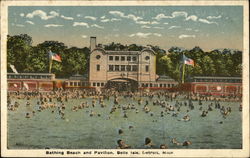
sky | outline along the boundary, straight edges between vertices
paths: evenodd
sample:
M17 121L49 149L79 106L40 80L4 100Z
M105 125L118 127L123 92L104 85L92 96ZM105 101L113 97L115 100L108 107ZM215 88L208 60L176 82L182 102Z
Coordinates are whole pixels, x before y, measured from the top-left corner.
M79 47L89 47L90 36L97 36L97 43L108 44L112 42L124 44L152 45L156 45L163 49L167 50L173 46L181 47L187 49L191 49L197 46L201 47L203 50L208 51L225 48L243 50L243 6L9 6L8 11L8 35L28 34L33 40L33 45L49 40L53 40L65 43L66 46L70 47L74 46Z

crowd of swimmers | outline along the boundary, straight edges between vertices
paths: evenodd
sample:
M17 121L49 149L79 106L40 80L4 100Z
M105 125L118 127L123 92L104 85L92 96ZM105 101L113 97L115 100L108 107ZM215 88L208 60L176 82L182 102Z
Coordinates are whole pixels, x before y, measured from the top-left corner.
M65 109L68 108L67 105L70 101L70 99L80 99L82 102L78 105L73 105L70 109L73 113L83 109L88 109L89 115L91 117L99 117L103 114L94 111L95 106L99 106L102 108L110 107L109 116L105 119L109 120L114 112L119 108L122 112L122 117L128 118L128 111L133 111L136 113L143 112L150 116L158 115L162 117L169 115L173 117L179 117L182 113L184 113L178 121L182 121L186 122L191 121L191 117L188 113L196 108L199 109L201 117L207 117L211 111L218 110L223 118L225 118L233 111L229 105L226 107L221 105L221 102L228 101L237 101L241 99L234 97L224 97L202 96L191 94L185 94L177 92L162 92L164 91L156 92L118 92L110 89L102 91L88 90L80 90L68 91L64 90L40 93L38 92L8 92L7 106L9 111L16 111L21 106L19 100L26 100L25 106L29 109L25 116L26 118L30 118L35 115L36 112L42 112L43 110L50 109L52 113L58 113L61 119L66 119ZM192 144L191 141L178 142L174 137L171 142L175 145L188 146ZM121 138L117 142L118 148L123 149L131 148L131 146L126 144ZM145 140L145 147L156 148L151 139L147 137ZM161 108L160 114L155 114L151 107L156 106ZM160 144L158 148L164 149L168 148L166 144ZM32 100L36 99L36 105L31 106ZM242 103L239 106L239 111L242 111ZM121 128L117 134L122 134L123 132ZM194 106L194 101L198 102L198 106ZM106 101L112 102L108 105ZM157 123L157 119L152 121ZM185 110L181 107L186 107ZM133 129L133 126L128 127ZM125 103L121 101L128 101ZM223 124L223 121L219 122Z

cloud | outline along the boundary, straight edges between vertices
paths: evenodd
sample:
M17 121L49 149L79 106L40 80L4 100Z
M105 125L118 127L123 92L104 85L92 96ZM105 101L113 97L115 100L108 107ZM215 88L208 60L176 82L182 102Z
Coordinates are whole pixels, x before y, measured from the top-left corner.
M187 28L184 30L190 31L193 29L191 28Z
M88 23L82 22L74 22L73 24L74 28L76 26L86 26L88 29L89 27Z
M193 15L186 17L185 21L186 20L189 21L187 20L197 21L198 17L194 15Z
M162 14L158 14L158 15L152 19L155 19L159 21L160 20L166 18L170 18L170 16L166 16L165 14L161 13Z
M48 25L45 25L43 26L48 28L51 27L61 27L65 25L52 24L46 24Z
M170 18L181 17L182 16L183 17L187 17L188 15L188 13L183 11L176 11L172 13L172 17Z
M160 23L156 21L152 21L151 24L158 24Z
M199 19L200 22L208 24L217 24L218 26L218 23L209 21L205 19Z
M138 16L136 16L132 14L125 15L123 12L119 11L109 11L110 14L116 16L123 18L130 19L134 20L132 21L137 21L142 19L144 19Z
M221 15L217 16L208 16L207 19L218 19L222 17Z
M150 22L152 21L134 21L138 24L144 25L149 24L159 24L159 22L155 21Z
M152 28L159 29L164 29L164 27L154 27Z
M193 35L189 35L181 34L183 35L179 35L179 39L188 38L195 38L197 36Z
M135 34L130 34L129 37L135 37L136 36L140 38L146 38L153 33L143 33L139 32Z
M141 25L150 24L152 23L149 21L136 21L137 24L143 24Z
M87 38L89 36L85 35L81 35L82 38Z
M137 32L139 33L131 34L130 33L129 37L135 37L144 38L148 38L148 36L152 35L156 36L161 37L162 35L158 33L145 33Z
M181 26L170 26L168 29L181 28Z
M66 20L74 20L74 18L72 17L67 17L63 15L61 15L61 19L62 18Z
M94 21L98 18L91 16L86 16L83 18L88 19L90 19Z
M100 17L100 19L105 19L105 16L101 16L103 17Z
M116 34L113 36L118 37L119 37L119 34Z
M102 26L100 26L96 24L92 24L91 27L96 27L97 28L104 29L104 27Z
M27 21L24 22L31 24L32 25L34 25L34 22L30 21L27 20Z
M81 14L78 14L75 16L80 17L81 17Z
M36 10L31 13L29 13L25 16L28 18L32 18L36 16L40 17L42 20L46 20L57 17L58 15L59 17L59 13L58 13L54 11L49 12L49 15L47 15L47 13L41 10Z
M121 19L113 18L109 19L102 19L101 22L106 23L104 22L109 22L112 21L110 22L117 21L121 21Z
M121 19L113 18L111 18L112 23L114 21L121 21Z
M198 17L195 15L188 16L188 13L183 11L174 11L176 12L172 12L171 16L168 16L162 13L157 15L158 16L152 18L155 19L159 21L159 20L164 19L172 19L178 17L184 17L186 21L190 20L195 21L197 21Z
M160 37L163 35L158 33L153 33L153 35Z
M143 25L142 24L141 28L146 28L147 29L151 28L151 26Z
M110 21L110 19L102 19L101 22L105 23Z
M24 13L20 13L20 16L23 17L26 15Z
M21 24L17 24L15 26L19 27L23 27L25 26Z
M169 25L167 24L170 24L166 22L162 24Z

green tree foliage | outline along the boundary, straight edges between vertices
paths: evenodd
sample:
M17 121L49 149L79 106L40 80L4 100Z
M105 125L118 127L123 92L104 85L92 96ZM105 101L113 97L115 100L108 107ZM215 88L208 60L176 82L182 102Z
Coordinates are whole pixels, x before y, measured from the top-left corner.
M193 76L242 76L242 52L237 50L224 49L222 50L213 50L209 52L204 52L201 48L197 46L190 50L178 47L171 47L168 51L168 53L164 50L157 46L150 45L144 46L133 44L127 45L123 45L120 43L115 43L113 42L106 45L99 44L98 47L101 47L107 50L119 50L140 51L148 47L155 51L156 55L157 73L159 75L167 75L178 81L181 81L182 69L182 55L184 54L195 61L195 65L194 67L187 65L185 67L185 78ZM48 51L50 50L55 53L56 53L62 57L62 63L53 61L52 71L58 77L66 78L77 73L86 75L88 72L90 50L86 47L82 48L73 47L69 48L63 43L56 41L45 41L32 47L32 38L26 34L19 34L21 35L9 36L7 38L7 58L8 72L12 72L10 68L10 64L15 65L18 72L34 72L47 73L49 68L49 64Z
M21 34L21 35L12 36L8 36L7 39L7 60L8 70L10 70L10 64L15 65L18 72L19 71L24 71L27 66L28 66L29 62L29 58L31 51L32 38L29 36L25 34Z
M62 57L62 62L53 61L52 68L52 72L56 74L57 77L65 78L77 73L86 75L87 71L87 58L88 60L90 50L87 48L75 48L77 47L67 48L63 43L56 41L46 41L35 46L32 46L32 39L30 36L21 34L22 35L8 36L7 47L7 58L8 72L13 72L10 68L10 64L14 65L18 72L29 72L44 73L48 73L49 67L49 53L48 55L49 50L57 54Z

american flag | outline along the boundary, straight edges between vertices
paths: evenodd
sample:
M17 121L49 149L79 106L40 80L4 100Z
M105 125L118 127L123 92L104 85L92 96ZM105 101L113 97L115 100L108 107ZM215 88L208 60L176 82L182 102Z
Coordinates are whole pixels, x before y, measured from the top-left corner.
M184 64L194 66L194 60L193 60L189 58L184 55L183 56L183 62Z
M49 56L51 60L56 60L54 61L62 62L61 59L61 57L57 54L50 51L49 52Z

